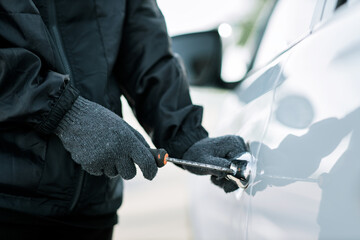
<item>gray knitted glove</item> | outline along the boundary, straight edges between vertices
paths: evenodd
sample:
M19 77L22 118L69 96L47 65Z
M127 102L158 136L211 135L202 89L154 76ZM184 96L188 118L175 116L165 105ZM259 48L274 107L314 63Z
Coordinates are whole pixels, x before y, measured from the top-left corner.
M87 100L79 96L72 107L60 122L54 133L61 139L64 146L70 153L73 160L77 163L81 165L84 170L93 175L100 175L104 174L110 177L119 175L125 179L132 179L136 174L136 168L134 162L139 166L145 178L150 180L154 178L157 172L157 166L153 157L149 150L149 146L140 134L117 115L109 110L93 102Z
M197 142L188 149L183 156L184 159L191 160L202 163L210 164L223 167L230 167L230 160L238 156L242 153L246 151L246 146L242 138L238 136L232 135L229 135L216 138L206 138L201 140ZM226 174L218 171L184 166L184 168L193 173L201 175L209 174L212 175L211 180L214 184L224 189L225 192L230 192L236 190L238 187L236 183L231 180L225 179Z

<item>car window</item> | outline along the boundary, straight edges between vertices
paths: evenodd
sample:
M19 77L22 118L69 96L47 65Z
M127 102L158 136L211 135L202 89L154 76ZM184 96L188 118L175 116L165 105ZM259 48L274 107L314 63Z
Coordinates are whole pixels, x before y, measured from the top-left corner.
M349 7L353 7L353 4L359 3L360 1L358 0L327 0L323 11L322 18L321 20L324 21L328 20L338 9Z
M265 29L268 19L277 0L224 0L220 1L216 0L158 0L159 7L164 15L167 25L169 33L173 38L173 47L176 48L175 39L178 40L180 35L185 34L196 34L199 32L206 32L210 30L217 30L221 40L222 47L221 80L225 83L235 83L242 79L252 67L254 58ZM175 49L183 59L183 50ZM189 70L189 64L185 64L188 70ZM200 72L205 69L199 68Z
M221 74L221 79L225 82L237 82L245 77L248 71L252 68L254 57L255 56L262 37L268 21L275 4L277 0L252 0L252 4L251 10L244 14L235 22L231 24L232 34L230 37L224 37L219 30L223 46L223 54ZM222 27L223 23L219 28Z
M318 0L279 0L268 23L268 25L258 51L254 64L254 68L258 68L262 66L286 49L298 41L307 34L309 33L313 15L317 1Z

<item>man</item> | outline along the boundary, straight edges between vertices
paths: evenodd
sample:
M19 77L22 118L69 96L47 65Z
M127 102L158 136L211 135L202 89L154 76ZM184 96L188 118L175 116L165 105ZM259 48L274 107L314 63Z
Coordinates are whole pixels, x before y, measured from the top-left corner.
M229 159L246 150L241 137L229 136L211 139L201 125L202 108L192 104L183 68L172 53L163 17L154 0L86 0L82 1L28 0L1 0L0 5L0 233L0 238L19 239L32 237L53 239L66 237L86 239L110 239L113 227L117 222L116 212L122 201L122 179L132 179L136 173L135 163L139 166L144 177L150 180L156 176L157 167L147 144L141 135L121 119L120 95L124 95L133 109L138 120L151 137L156 147L166 149L170 156L229 167ZM210 174L213 182L229 193L237 188L235 184L225 179L223 173L187 168L195 174Z

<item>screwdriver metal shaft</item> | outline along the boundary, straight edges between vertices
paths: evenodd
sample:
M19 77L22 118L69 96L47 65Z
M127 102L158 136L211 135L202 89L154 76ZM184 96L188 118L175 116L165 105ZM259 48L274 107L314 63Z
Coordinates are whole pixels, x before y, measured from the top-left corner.
M215 170L235 175L234 170L233 170L229 168L223 167L218 166L209 164L201 163L187 160L168 157L165 159L169 162L170 162L182 165L194 167L197 167L210 170Z

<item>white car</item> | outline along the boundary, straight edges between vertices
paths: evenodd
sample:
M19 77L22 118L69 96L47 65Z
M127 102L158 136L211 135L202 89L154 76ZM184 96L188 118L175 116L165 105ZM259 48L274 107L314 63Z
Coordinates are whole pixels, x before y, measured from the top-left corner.
M249 71L243 80L230 86L237 85L225 98L217 119L217 126L210 130L210 135L238 134L249 142L251 154L255 157L251 163L252 172L249 187L230 194L225 194L210 184L208 179L193 177L192 184L191 216L195 239L360 239L360 2L341 0L278 0L273 9L260 43L254 52ZM174 37L175 50L181 55L183 50L191 45L191 49L199 49L198 56L196 51L190 56L184 55L185 64L189 66L192 60L201 63L201 52L219 52L220 47L214 47L218 42L211 32L182 36L190 45L180 46ZM221 68L218 58L220 54L210 55L206 71L213 71L209 80L212 85L219 85ZM192 79L198 85L207 85L203 77L200 82ZM200 36L204 37L201 41L191 40ZM211 42L206 50L206 42Z

